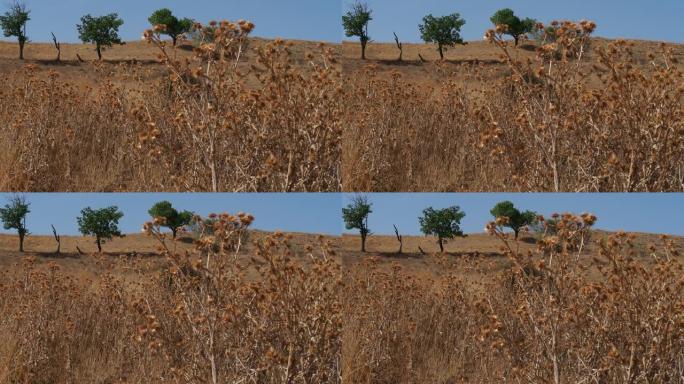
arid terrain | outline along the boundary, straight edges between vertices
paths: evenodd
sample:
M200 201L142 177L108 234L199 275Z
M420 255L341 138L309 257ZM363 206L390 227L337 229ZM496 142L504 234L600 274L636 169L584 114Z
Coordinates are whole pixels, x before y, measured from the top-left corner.
M486 284L494 276L510 269L512 264L506 253L502 243L490 235L483 233L478 233L451 240L445 245L445 254L439 254L439 249L434 237L417 236L404 236L402 254L398 253L399 243L394 235L374 235L369 237L366 244L367 253L359 252L360 240L358 236L344 235L339 242L340 254L343 264L348 268L363 264L369 260L374 260L377 266L388 270L399 265L402 270L419 278L428 280L456 272L475 285ZM653 261L649 256L648 247L662 243L660 235L639 233L634 233L633 245L638 259L648 265ZM613 233L601 231L593 231L592 239L583 251L583 257L588 264L594 258L599 258L599 248L595 242L613 235ZM521 236L515 247L522 253L533 252L536 247L536 235L529 234ZM678 249L684 249L684 238L672 236L671 240ZM592 276L598 276L594 269ZM684 263L684 256L679 260ZM445 269L445 263L450 267Z
M340 187L339 167L341 134L338 102L335 97L341 84L336 48L313 42L252 39L248 37L249 29L221 24L225 30L220 40L194 48L186 41L174 49L161 41L158 35L150 33L144 42L131 42L104 51L102 61L97 60L92 46L63 43L61 62L55 62L56 50L48 43L27 44L24 61L17 60L17 44L0 43L0 98L7 101L0 106L0 143L11 150L0 155L0 189L19 191L338 191Z
M457 45L448 49L445 53L445 61L441 61L434 45L411 43L403 43L403 61L398 61L399 51L394 43L384 42L370 43L367 48L365 61L360 59L360 45L352 41L344 41L341 47L342 60L345 72L354 73L368 66L373 66L381 73L388 75L394 71L401 73L404 78L429 85L438 86L445 83L443 73L453 73L457 76L445 78L451 81L466 80L473 77L473 65L491 69L490 75L496 78L504 78L510 71L500 50L487 41L470 41L465 45ZM649 66L649 53L657 52L660 48L660 42L640 40L628 40L633 44L632 49L636 62L645 67ZM515 49L511 50L514 56L527 60L534 60L538 43L528 40ZM666 43L674 49L672 56L680 61L675 65L684 70L684 45L675 43ZM612 40L601 38L593 38L591 44L593 48L609 45ZM588 61L595 58L595 53L590 49L585 56ZM586 61L583 65L585 70L591 71L591 64ZM421 55L425 61L421 60Z
M20 266L22 261L28 258L34 258L37 268L46 268L52 263L57 263L63 272L68 273L82 281L86 279L96 281L101 274L109 268L114 268L120 272L131 272L122 275L131 277L135 272L133 265L140 266L145 272L153 275L160 272L166 264L161 252L160 243L155 238L142 234L128 234L121 238L115 238L103 244L103 254L98 254L94 238L85 236L61 236L60 254L56 254L57 244L53 236L28 236L24 242L25 252L21 253L17 251L19 242L17 236L0 234L0 268L9 273ZM338 242L335 238L310 234L290 233L293 252L301 256L306 245L315 245L320 243L321 239L332 242L335 247ZM254 241L261 241L272 233L257 231L250 231L249 239L242 245L238 258L248 260L254 251ZM177 240L166 239L179 252L191 251L195 248L191 234L180 236ZM301 257L297 260L306 265L308 261L306 257ZM115 267L125 267L130 262L129 268L120 269Z
M25 60L19 60L17 56L18 48L16 43L0 41L0 73L21 70L27 65L35 65L40 72L46 75L48 70L52 69L59 73L61 79L85 86L95 86L102 81L102 77L93 65L97 60L96 52L91 44L61 43L61 62L55 62L57 52L53 44L41 42L27 44L25 50ZM110 71L116 70L117 66L138 64L151 70L154 75L150 80L163 75L165 66L160 61L160 53L155 47L145 41L129 41L122 45L116 45L103 51L103 58L101 67ZM293 64L296 68L306 66L305 54L317 51L320 43L311 41L287 40L292 44L291 48ZM260 38L251 38L249 42L249 48L244 54L244 61L239 62L239 68L248 71L250 66L255 64L256 58L255 50L273 41ZM194 46L191 41L180 41L177 48L173 52L173 57L180 59L192 59ZM136 84L131 77L122 77L120 85L133 88ZM83 62L78 59L79 55Z
M315 235L245 232L249 222L221 215L211 235L202 236L194 245L183 236L176 242L162 241L156 226L150 222L146 228L147 234L134 234L105 243L105 254L93 253L92 238L63 237L61 254L55 254L55 240L48 236L33 236L26 239L26 254L16 253L17 240L9 236L0 237L0 323L0 383L30 382L160 382L169 380L190 382L289 381L288 375L300 382L334 382L339 375L339 308L335 297L340 279L340 271L330 238Z
M341 299L345 306L343 339L344 377L347 382L374 383L411 383L572 382L593 381L678 382L683 376L684 335L681 330L684 287L681 249L684 238L664 239L655 234L618 234L596 231L587 236L591 222L565 216L562 221L568 225L557 234L534 241L534 237L524 236L516 243L492 227L489 234L476 234L450 241L444 254L431 253L438 249L434 238L404 237L403 255L397 254L399 243L393 236L370 236L364 256L359 253L360 239L356 236L344 236L341 243L347 283L345 294Z
M12 150L0 155L0 189L34 191L488 191L672 192L684 190L684 153L681 134L684 111L683 45L642 41L618 41L592 37L592 25L567 24L563 37L549 44L526 41L516 48L497 34L447 50L445 62L438 60L434 45L404 44L404 61L397 62L398 51L392 43L370 43L366 60L358 59L358 44L347 42L322 48L315 42L299 41L287 43L258 39L240 39L195 50L186 42L164 54L153 36L149 42L131 42L105 51L103 62L97 62L92 46L65 43L61 63L54 63L55 50L49 43L28 43L24 63L16 59L16 44L0 43L0 74L6 75L0 95L9 102L0 106L0 115L6 123L0 132L0 142ZM223 49L229 59L219 60L211 50Z
M399 244L394 236L371 236L362 254L358 236L324 237L310 234L244 233L246 226L236 219L222 216L213 234L193 244L185 235L163 247L155 225L145 225L146 234L133 234L104 244L105 254L96 255L92 237L63 237L61 255L55 255L56 242L51 236L28 236L25 254L18 254L16 237L0 235L0 312L0 333L7 342L0 348L0 382L140 381L156 382L168 379L217 382L238 380L307 382L400 383L492 382L512 377L525 381L575 382L590 378L619 382L632 376L637 381L665 383L682 376L684 286L681 250L684 238L592 231L594 216L561 215L554 233L536 234L522 232L519 243L490 225L487 232L449 241L441 255L433 237L403 237L403 254L397 254ZM548 350L551 340L558 346Z
M683 168L682 124L684 113L684 45L671 43L662 45L656 42L611 40L592 37L594 24L564 23L562 38L541 43L528 40L517 47L494 30L484 40L450 48L441 62L434 45L404 44L403 62L398 62L399 50L391 43L369 43L366 60L361 60L359 44L346 41L342 46L342 62L346 88L344 102L343 191L467 191L480 192L503 191L582 191L587 192L684 191Z

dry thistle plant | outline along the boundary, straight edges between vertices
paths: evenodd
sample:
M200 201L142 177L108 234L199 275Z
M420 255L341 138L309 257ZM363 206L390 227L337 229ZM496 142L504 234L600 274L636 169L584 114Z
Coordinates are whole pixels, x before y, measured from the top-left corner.
M27 258L21 275L0 274L0 338L0 382L172 382L189 383L257 382L262 383L339 383L341 375L341 310L338 295L342 281L340 268L330 242L322 238L317 246L307 246L302 252L293 248L290 236L277 232L254 242L251 259L246 256L243 240L254 217L243 213L214 215L211 225L198 220L200 235L192 248L183 247L160 232L161 219L145 224L144 231L158 241L161 267L149 270L144 259L101 260L102 275L98 282L80 282L59 271L59 266L35 269L35 258ZM133 283L120 273L124 270L140 274L141 282Z
M0 88L0 120L4 121L0 129L0 141L7 150L0 154L0 189L17 191L92 191L125 189L131 178L143 177L134 173L132 167L136 160L128 148L133 143L129 138L135 136L137 124L126 118L126 91L114 83L112 74L100 68L93 68L100 73L102 84L98 90L80 88L60 78L60 74L51 70L47 72L47 76L36 67L29 64L24 70L2 76L4 86ZM120 72L128 71L123 67L118 67L113 71Z
M226 22L212 23L209 28L197 25L202 40L192 60L174 60L156 30L146 31L145 38L160 49L162 59L169 69L169 80L156 91L168 93L166 98L144 97L141 106L133 111L148 127L140 133L140 146L148 151L155 161L164 165L174 177L171 181L185 189L256 191L330 191L339 189L340 181L338 173L340 124L337 96L341 91L340 74L331 50L321 45L319 55L308 54L304 70L294 67L289 44L278 39L258 51L255 65L247 72L236 67L244 55L247 37L255 25L242 20L237 23ZM250 73L254 75L257 84L247 85Z
M406 271L399 265L381 267L377 260L371 259L348 266L346 289L343 296L345 321L342 341L345 381L371 383L519 382L536 383L604 382L664 383L679 382L684 376L684 289L683 268L673 242L664 236L662 245L652 245L645 255L637 250L633 235L620 233L592 240L591 229L597 218L591 214L555 216L553 224L544 220L541 238L531 251L522 251L519 242L500 230L502 222L488 224L487 231L502 243L502 251L511 262L500 273L486 268L481 275L468 280L466 271L480 270L485 260L463 259L452 262L438 260L440 272L430 277Z
M447 63L435 64L439 85L430 86L415 80L404 80L399 73L384 74L374 65L347 74L343 163L343 189L347 191L500 191L579 191L596 192L619 191L684 191L684 75L671 47L662 46L661 50L637 56L631 44L620 40L607 43L590 38L597 25L587 21L577 23L565 21L552 23L553 36L540 24L541 42L533 59L508 45L502 28L488 31L485 38L501 52L501 63L486 67L482 64L460 64L449 72ZM423 64L429 73L433 65Z

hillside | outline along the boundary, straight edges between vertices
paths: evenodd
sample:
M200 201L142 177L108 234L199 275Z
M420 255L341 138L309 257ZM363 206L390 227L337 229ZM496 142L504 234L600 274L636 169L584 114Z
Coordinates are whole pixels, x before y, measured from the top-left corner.
M459 45L448 49L445 53L445 61L440 63L439 55L434 45L403 43L403 62L398 62L399 51L394 43L369 43L366 53L367 60L360 60L360 45L356 42L346 41L342 43L341 53L343 60L343 68L346 73L354 73L371 65L381 73L386 74L397 71L407 79L423 82L432 85L440 84L443 80L444 70L454 72L459 75L473 75L473 69L470 65L488 70L487 75L493 79L499 78L510 73L507 66L502 61L502 55L500 49L485 41L470 41L465 45ZM648 54L659 52L661 43L656 41L634 40L629 40L635 57L639 63L646 67L649 63ZM532 42L522 43L519 48L510 48L514 58L528 59L533 60L535 56L536 45ZM594 37L591 41L591 47L585 58L585 68L588 72L594 70L590 64L596 58L592 48L603 47L615 40ZM666 45L673 48L675 58L679 59L679 67L684 69L684 44L667 43ZM475 78L469 80L476 84ZM441 68L435 64L444 64ZM421 61L420 56L425 60ZM461 81L466 79L461 77Z
M97 70L109 70L113 72L120 65L139 65L152 72L152 76L147 79L154 79L162 74L163 65L159 63L159 50L154 46L143 41L129 41L122 45L117 45L103 51L103 59L100 66L93 66L92 63L98 63L96 53L92 44L61 43L61 62L56 62L57 51L52 43L31 43L27 44L24 52L25 60L18 60L18 45L12 42L0 41L0 73L19 70L28 65L33 65L39 70L53 70L60 74L61 79L68 80L77 84L87 84L92 85L102 77ZM301 65L305 64L305 55L309 52L316 52L320 43L311 41L287 40L292 44L290 49L296 64ZM256 55L254 51L273 41L268 39L253 38L249 39L249 49L245 52L240 68L246 70L255 62ZM189 41L179 42L175 49L169 45L171 57L181 59L193 57L193 47ZM128 79L124 76L118 77L126 84ZM83 61L78 60L79 55Z
M21 266L28 257L38 269L46 269L54 263L59 266L61 271L81 282L98 281L106 271L116 271L116 275L134 282L143 282L154 276L166 265L165 260L160 254L160 244L156 239L138 233L127 234L122 238L115 238L103 244L103 254L99 255L93 238L81 236L61 236L61 251L59 255L55 254L57 244L53 236L28 236L24 242L25 253L18 252L18 237L8 234L0 234L0 269L8 273L21 270ZM310 245L317 250L321 236L314 234L290 233L291 238L290 243L297 260L306 265L310 260L306 255L305 246ZM273 233L260 231L250 231L247 243L241 248L240 255L245 261L253 254L255 241L260 241ZM188 237L181 237L176 241L169 240L169 246L174 247L181 254L194 248L192 239ZM335 248L335 238L321 237L325 241L332 241Z
M395 236L381 235L368 237L366 245L367 252L363 254L359 251L360 247L360 236L344 235L339 242L340 253L346 267L351 269L373 258L382 267L389 269L394 266L401 266L403 271L428 281L444 272L444 263L458 271L464 277L472 282L478 282L490 279L493 273L500 272L511 266L510 262L503 254L501 241L485 233L476 233L452 240L445 244L446 255L438 255L439 248L434 237L416 236L403 236L403 254L397 254L399 244ZM650 264L653 260L649 257L648 246L653 245L660 247L663 243L660 234L634 233L635 252L640 261ZM598 230L592 233L591 241L583 253L585 261L589 262L592 258L599 257L596 241L607 238L614 233ZM527 234L521 234L520 240L517 244L522 254L536 249L534 236ZM668 237L679 250L684 250L684 237ZM680 256L680 261L684 262L684 256Z

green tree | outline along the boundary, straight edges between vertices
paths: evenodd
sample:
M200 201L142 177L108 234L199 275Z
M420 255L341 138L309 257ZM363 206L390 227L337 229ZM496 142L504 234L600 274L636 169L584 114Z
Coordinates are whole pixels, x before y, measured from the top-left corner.
M495 218L500 218L504 217L508 219L503 226L512 229L515 234L515 239L518 239L519 233L523 227L535 224L537 220L537 213L529 210L522 212L517 209L511 201L504 201L495 205L490 212Z
M117 206L111 206L111 207L94 210L89 207L85 208L81 211L81 216L77 218L79 230L84 236L91 235L96 237L96 242L99 252L102 252L102 243L115 237L124 237L121 233L118 227L119 220L123 217L123 213L119 211Z
M104 16L94 17L89 14L81 17L81 24L77 25L80 39L85 43L92 43L96 44L96 51L98 55L98 59L102 60L102 51L106 47L110 47L114 44L124 45L118 34L119 27L125 23L119 18L117 13L112 13Z
M435 210L431 207L427 208L423 211L423 217L419 218L421 230L425 235L432 235L437 236L440 252L444 252L444 243L448 239L452 239L456 237L465 237L460 227L460 222L465 216L465 212L461 211L458 206L453 206L448 208Z
M506 33L514 38L516 47L518 46L520 37L533 31L536 24L536 20L529 18L521 19L515 15L513 10L507 8L497 11L490 19L495 26L502 25L506 26Z
M175 239L177 234L178 229L189 224L194 216L193 212L185 211L180 212L175 209L169 201L162 201L155 204L148 212L153 218L164 218L164 224L162 225L168 228L172 231L173 238Z
M421 34L421 38L427 43L436 43L438 46L438 51L442 60L444 59L444 50L457 44L465 44L460 34L460 29L467 22L457 13L440 17L435 17L431 14L423 17L423 24L418 25Z
M345 224L346 230L358 229L360 233L362 243L361 246L361 251L366 253L365 245L367 237L371 234L368 225L368 216L372 212L371 208L372 204L368 200L366 196L359 195L354 197L351 202L346 208L342 208L343 217Z
M350 7L346 14L342 16L343 26L347 37L358 36L361 44L362 53L361 58L365 60L366 56L365 55L367 43L370 42L370 38L368 34L368 25L372 18L372 13L367 4L358 2Z
M18 233L20 242L19 243L19 251L24 252L23 244L25 237L29 232L26 226L26 217L29 212L30 214L29 205L23 196L15 196L9 199L9 203L4 206L4 208L0 208L0 218L4 224L4 229L8 230L11 229L16 229Z
M9 10L2 16L0 16L0 26L3 30L4 36L7 37L15 36L18 40L20 53L19 57L22 61L25 58L23 54L25 45L29 41L26 33L26 27L27 23L30 19L29 15L30 11L26 8L25 4L16 1L9 6Z
M193 26L193 20L187 18L179 19L171 13L173 12L165 7L154 12L148 19L152 26L159 25L164 25L165 27L161 33L170 36L173 42L173 46L176 46L178 37L186 33L190 32Z

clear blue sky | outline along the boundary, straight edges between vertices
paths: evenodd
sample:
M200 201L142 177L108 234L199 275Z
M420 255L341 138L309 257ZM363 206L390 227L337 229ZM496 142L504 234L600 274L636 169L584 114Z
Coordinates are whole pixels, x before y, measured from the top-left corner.
M252 194L199 194L113 193L86 194L78 193L64 193L36 194L23 194L30 203L30 213L27 219L27 227L32 234L52 234L50 224L55 225L59 233L67 235L78 235L77 219L82 208L89 206L95 209L115 205L125 214L120 223L120 229L125 233L139 233L143 223L150 220L147 210L155 203L162 200L168 200L178 209L192 211L203 216L213 213L237 213L241 211L252 214L255 218L252 228L270 231L274 230L339 235L340 227L340 206L341 196L337 194L270 194L266 193ZM0 194L0 205L4 206L12 194ZM13 233L2 229L0 224L0 231L4 233Z
M369 225L372 232L380 234L393 234L392 224L396 224L401 233L409 235L421 235L418 219L425 207L444 208L457 204L467 214L462 221L462 227L466 233L482 233L487 222L491 221L490 209L497 203L504 200L510 200L520 209L535 211L547 217L554 213L570 212L580 214L586 212L595 214L598 218L595 228L613 231L622 230L629 232L639 232L678 235L684 235L684 226L681 220L681 214L684 210L684 194L512 194L489 194L485 193L473 194L423 194L366 194L373 204L373 212L369 218ZM348 204L353 194L345 194L344 205Z
M54 224L61 234L78 235L76 219L83 207L101 208L116 204L124 214L119 227L126 233L137 233L145 221L149 220L148 209L157 201L170 200L176 208L193 211L204 216L213 213L245 211L255 216L254 228L271 231L277 229L285 231L339 235L342 230L341 207L348 204L353 194L292 194L229 194L97 193L30 193L24 195L31 204L27 224L33 234L51 234L50 224ZM372 232L380 234L391 234L395 223L404 234L420 235L418 218L425 207L442 208L457 204L467 213L462 223L467 233L480 233L491 218L489 211L498 201L512 200L518 208L533 210L546 216L566 212L580 213L589 212L598 216L597 228L614 231L621 230L636 232L663 233L684 236L684 230L679 213L684 211L684 194L535 194L402 193L398 194L367 194L374 206L369 221ZM12 194L2 193L0 197L0 205L4 206Z
M168 0L118 0L114 1L94 0L23 0L31 11L31 19L28 24L27 34L32 41L42 42L51 41L50 32L54 32L60 41L71 42L79 42L76 28L81 16L89 13L95 16L116 12L125 22L120 31L120 36L125 40L139 40L144 30L149 28L148 16L155 10L164 7L171 9L177 16L191 18L205 23L211 20L230 20L245 19L254 22L256 26L253 35L263 37L279 37L287 39L300 39L335 42L340 40L340 0L196 0L190 1ZM11 0L1 0L0 7L4 12L5 4Z
M489 19L496 10L503 8L512 8L518 16L534 18L545 23L555 19L569 19L573 20L588 19L596 22L598 26L596 36L614 38L618 37L661 41L684 42L684 27L681 22L684 12L684 0L515 0L365 0L374 12L374 18L369 27L369 34L374 41L393 41L392 31L396 32L403 41L412 42L420 42L418 27L425 14L444 15L458 12L466 21L461 34L467 40L481 40L485 31L492 27ZM345 10L354 0L342 0Z

